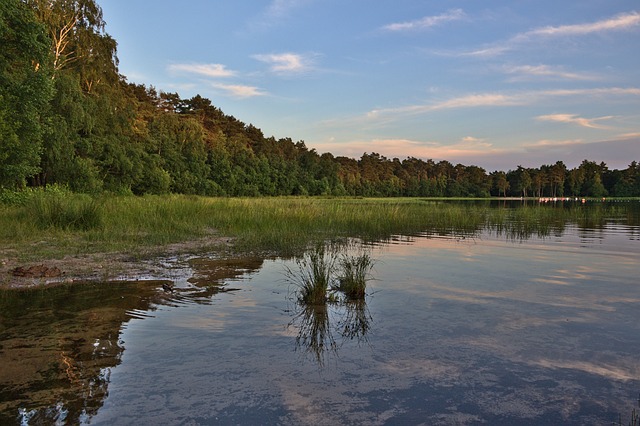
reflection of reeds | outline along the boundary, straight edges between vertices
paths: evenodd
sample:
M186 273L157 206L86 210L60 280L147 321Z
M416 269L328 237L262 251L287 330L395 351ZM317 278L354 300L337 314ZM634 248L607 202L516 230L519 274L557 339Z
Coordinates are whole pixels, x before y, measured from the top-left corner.
M332 333L329 318L329 306L325 302L324 304L308 305L302 305L302 309L292 323L297 323L299 331L296 341L296 349L303 349L314 356L320 366L324 365L324 355L325 351L334 351L338 348Z
M634 408L633 410L632 408L631 416L628 425L631 426L640 426L640 412ZM618 424L619 426L623 426L622 419L622 415L619 415L619 420ZM638 402L638 407L640 407L640 395L639 393Z
M345 316L341 324L342 326L342 336L351 340L356 340L359 342L366 341L372 319L364 299L358 300L350 300L345 302Z
M369 272L373 265L373 261L367 252L356 255L341 254L339 268L335 266L341 251L347 247L334 245L318 245L296 261L297 270L286 269L287 279L297 287L296 300L299 311L289 325L295 325L299 329L296 341L296 349L304 348L307 352L312 354L321 367L324 363L324 354L328 351L334 351L338 348L332 332L336 330L344 339L365 341L370 327L371 317L367 309L365 299L366 282L369 278ZM336 314L340 313L340 308L344 308L344 315L332 326L330 319L331 309ZM331 286L336 280L335 275L338 275L339 286ZM337 292L344 293L343 297L338 297Z

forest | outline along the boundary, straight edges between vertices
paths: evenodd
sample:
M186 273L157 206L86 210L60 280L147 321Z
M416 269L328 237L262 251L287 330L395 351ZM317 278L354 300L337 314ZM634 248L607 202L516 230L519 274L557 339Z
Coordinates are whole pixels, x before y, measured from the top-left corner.
M101 9L95 0L1 0L0 10L0 189L15 191L28 187L65 186L78 193L155 194L175 193L214 196L271 196L288 195L465 197L514 196L554 197L565 196L617 197L640 196L640 165L633 160L625 170L610 170L605 163L586 160L571 170L561 161L536 168L517 166L512 170L488 172L481 167L420 158L390 159L373 152L364 154L358 159L317 152L300 141L264 135L261 130L221 111L210 100L198 95L189 99L148 86L130 83L118 70L117 43L107 32Z

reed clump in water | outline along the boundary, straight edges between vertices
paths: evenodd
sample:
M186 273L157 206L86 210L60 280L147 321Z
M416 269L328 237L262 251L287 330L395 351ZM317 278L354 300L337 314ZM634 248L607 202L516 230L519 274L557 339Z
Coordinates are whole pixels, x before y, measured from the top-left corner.
M340 260L340 273L338 277L338 285L336 289L344 294L347 300L361 300L365 299L367 282L370 278L370 272L374 264L373 260L368 253L362 253L355 255L350 255L344 254Z
M302 304L322 304L328 302L336 302L340 299L335 293L341 293L347 301L364 300L366 293L366 288L374 262L370 255L366 252L351 254L342 251L346 246L333 244L327 245L319 244L313 249L308 251L296 260L297 270L286 269L287 279L297 287L297 301Z
M308 305L324 305L328 300L327 295L332 282L335 270L336 256L333 252L326 253L323 245L317 245L314 249L308 252L296 261L298 268L297 272L287 270L287 275L292 283L298 286L298 300L301 304Z

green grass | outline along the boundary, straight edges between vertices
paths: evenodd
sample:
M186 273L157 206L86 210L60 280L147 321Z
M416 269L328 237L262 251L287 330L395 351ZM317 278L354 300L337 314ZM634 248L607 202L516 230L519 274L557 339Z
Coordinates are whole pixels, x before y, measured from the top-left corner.
M512 239L551 235L569 225L597 227L613 219L637 225L640 221L637 209L628 208L629 203L595 205L587 209L578 204L566 208L532 205L518 208L489 206L487 201L452 202L423 199L310 198L296 197L270 198L212 198L180 195L135 197L131 196L106 196L94 197L58 190L49 192L32 191L17 202L0 203L0 247L23 259L44 259L70 254L104 252L139 253L168 244L219 236L233 239L236 251L269 252L281 255L298 255L310 246L328 241L339 241L354 237L366 241L384 240L398 234L411 235L426 233L471 237L486 228Z

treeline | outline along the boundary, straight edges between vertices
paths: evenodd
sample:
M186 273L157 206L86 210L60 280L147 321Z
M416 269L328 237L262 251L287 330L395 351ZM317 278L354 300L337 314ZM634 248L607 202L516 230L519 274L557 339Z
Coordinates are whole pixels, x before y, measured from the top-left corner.
M188 99L150 87L128 83L118 72L115 40L106 33L101 9L94 0L1 0L0 12L0 188L18 189L27 186L65 185L75 191L145 194L180 193L219 196L302 195L411 196L487 197L491 196L640 196L640 166L633 161L626 170L609 170L606 165L585 160L579 167L568 169L563 163L489 173L481 167L413 158L389 159L376 153L365 153L358 159L322 154L307 148L304 142L266 137L261 130L224 113L207 99L199 96Z

